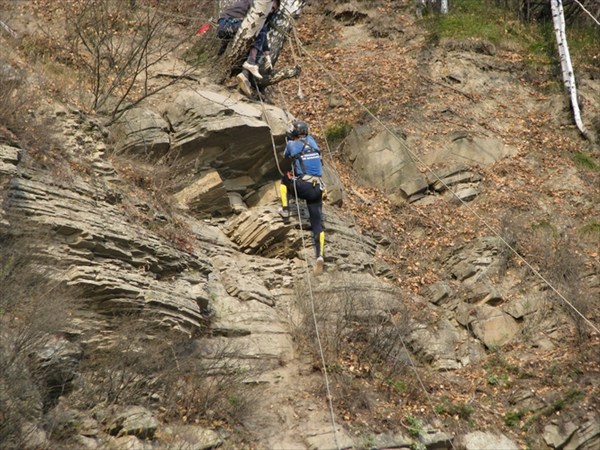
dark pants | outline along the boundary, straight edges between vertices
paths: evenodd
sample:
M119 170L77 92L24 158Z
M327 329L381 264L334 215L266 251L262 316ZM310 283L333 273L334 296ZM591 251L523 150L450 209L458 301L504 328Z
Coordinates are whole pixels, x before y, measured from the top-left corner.
M299 199L305 200L307 205L313 238L314 243L317 256L321 255L320 242L319 235L323 232L322 219L322 190L318 183L311 183L298 178L295 180L290 179L287 175L283 175L282 182L287 188L289 198L295 198L296 194Z
M242 21L241 19L221 18L218 21L217 37L223 40L223 43L219 51L219 55L223 54L230 40L234 38L241 25ZM256 49L257 54L261 54L266 49L267 43L267 25L266 23L259 32L251 47ZM256 63L256 60L251 62Z

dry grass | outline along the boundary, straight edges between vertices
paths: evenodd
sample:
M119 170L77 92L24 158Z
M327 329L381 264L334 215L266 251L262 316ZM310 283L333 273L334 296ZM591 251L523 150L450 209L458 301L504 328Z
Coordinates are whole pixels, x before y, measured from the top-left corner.
M27 439L27 424L40 418L42 413L54 405L60 395L71 388L72 375L71 371L62 378L44 363L43 353L51 337L59 335L64 331L69 315L64 312L74 310L75 295L64 287L59 279L60 273L47 267L42 258L49 241L39 236L17 236L0 233L0 419L0 447L7 449L21 448Z
M332 274L332 285L314 292L314 318L311 296L306 287L299 287L297 297L301 317L294 331L295 340L313 354L315 368L322 366L320 355L316 349L322 348L325 361L328 370L336 381L337 394L341 401L368 409L370 404L369 395L363 396L357 393L358 380L368 380L388 395L395 396L412 390L409 384L402 381L409 365L405 345L409 333L408 315L399 301L394 307L377 307L377 292L371 292L363 286L357 285L355 281L347 280L342 283ZM315 319L318 327L318 340L315 326Z
M590 313L598 309L598 299L594 295L592 287L587 285L585 278L586 273L594 268L589 266L584 256L585 250L581 245L581 241L567 231L560 231L549 223L543 222L534 225L532 230L522 237L527 259L544 277L554 289L547 288L547 299L556 306L565 312L571 319L580 341L588 337L591 330L581 315L590 318Z

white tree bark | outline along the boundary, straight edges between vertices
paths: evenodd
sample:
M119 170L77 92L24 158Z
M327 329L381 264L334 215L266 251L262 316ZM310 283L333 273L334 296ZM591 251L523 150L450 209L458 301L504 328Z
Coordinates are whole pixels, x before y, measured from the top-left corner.
M254 0L250 9L246 15L239 29L229 47L228 52L233 55L242 55L246 53L251 44L252 40L256 37L263 26L268 15L271 11L273 0Z
M219 77L222 83L234 67L238 67L245 58L254 39L264 24L272 6L272 0L254 0L252 7L242 22L240 28L227 50L222 60L222 70ZM298 17L307 0L280 0L279 11L271 18L272 26L268 36L273 64L276 62L285 42L291 34L293 19ZM268 76L258 83L265 85L293 76L297 76L299 69L287 69L277 76Z
M591 139L584 125L582 120L578 102L575 78L567 42L563 7L562 0L551 0L551 4L553 19L554 29L556 37L561 66L562 72L563 82L569 95L575 122L580 132L588 139Z
M440 13L444 15L448 14L448 0L440 0Z
M274 64L277 59L287 38L291 36L293 25L293 20L299 17L303 8L306 4L306 0L281 0L279 11L273 18L273 24L271 32L269 35L269 41L271 49L271 56Z

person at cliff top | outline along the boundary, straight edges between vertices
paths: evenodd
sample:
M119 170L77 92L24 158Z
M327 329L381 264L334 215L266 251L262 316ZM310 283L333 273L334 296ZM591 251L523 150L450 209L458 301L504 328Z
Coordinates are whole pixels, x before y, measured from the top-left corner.
M291 192L301 199L305 200L308 209L316 257L315 275L322 273L324 265L324 255L325 235L322 224L322 210L323 194L325 189L322 179L322 168L321 151L315 140L309 133L308 123L297 120L292 123L292 130L288 134L288 140L283 157L292 159L292 173L288 172L282 177L280 188L280 196L282 204L280 214L286 221L290 214L288 198Z
M237 76L239 88L245 94L250 96L253 92L250 80L250 75L258 80L264 78L260 72L258 63L263 57L265 69L272 70L272 64L267 36L268 30L268 22L273 13L279 8L279 0L273 0L270 13L252 45L246 60L242 66L242 71ZM235 35L239 29L244 18L252 6L254 0L238 0L222 11L221 16L218 20L218 25L217 36L224 41L223 45L218 53L223 54L229 42Z

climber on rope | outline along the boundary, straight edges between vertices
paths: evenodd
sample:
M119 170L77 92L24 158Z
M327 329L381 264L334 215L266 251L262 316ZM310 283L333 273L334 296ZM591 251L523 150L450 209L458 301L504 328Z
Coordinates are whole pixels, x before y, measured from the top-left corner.
M245 95L251 96L253 92L250 80L251 76L259 80L263 78L260 72L258 63L264 58L264 67L268 70L273 69L267 36L269 28L269 20L279 7L279 0L273 0L270 13L252 45L246 60L242 66L242 71L237 76L239 88ZM237 0L231 5L223 10L218 21L217 37L224 41L219 51L219 55L224 53L228 44L234 37L241 26L243 20L252 6L254 0Z
M288 200L291 192L300 199L305 199L308 210L316 256L315 274L322 273L324 265L324 255L325 235L322 224L322 204L325 188L322 179L322 168L321 151L315 140L309 133L308 123L297 120L292 123L292 129L287 136L288 141L284 153L284 157L292 159L292 171L285 174L282 178L280 188L282 207L279 212L284 220L288 220L290 215Z

